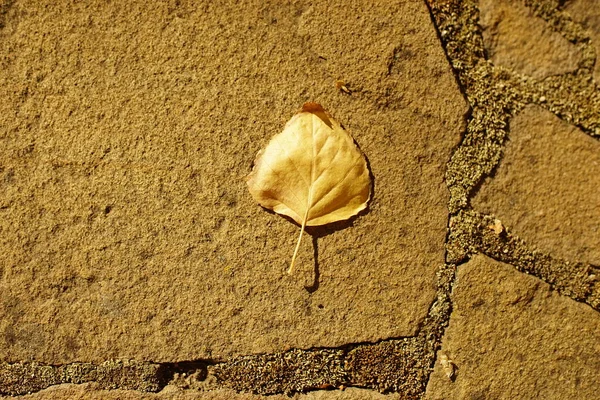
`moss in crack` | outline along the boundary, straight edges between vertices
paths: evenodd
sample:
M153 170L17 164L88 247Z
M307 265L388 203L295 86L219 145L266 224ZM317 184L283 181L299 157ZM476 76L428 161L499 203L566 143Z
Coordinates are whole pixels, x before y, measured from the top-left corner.
M450 193L449 209L452 214L469 207L469 200L485 177L493 173L501 159L504 145L509 135L508 126L510 119L528 103L537 104L547 109L566 121L574 124L592 136L600 136L600 94L592 79L592 70L596 57L592 46L582 27L571 20L568 15L559 10L555 1L532 0L525 3L533 9L535 14L543 18L556 30L568 39L577 44L582 54L582 60L577 71L537 81L530 77L519 75L503 67L494 66L486 57L481 29L478 24L479 14L476 0L450 0L441 2L427 1L448 58L472 109L465 137L448 164L446 179Z
M508 121L523 105L522 95L515 89L515 78L504 70L495 68L486 58L482 35L478 23L478 11L476 1L450 1L442 2L428 1L430 8L444 47L472 109L465 137L447 165L446 180L451 196L449 203L449 209L451 213L467 208L469 199L484 177L490 174L498 164L502 156L502 149L507 136Z
M289 351L271 354L244 356L236 358L226 362L217 364L209 368L209 375L215 376L220 386L239 391L267 394L300 392L323 387L337 387L343 385L348 385L348 376L344 369L344 350L326 349L304 350L295 349Z
M159 390L163 385L159 372L161 365L147 362L125 361L108 361L98 365L87 363L75 363L57 366L47 365L34 362L30 363L0 363L0 395L22 395L35 392L54 385L69 383L79 384L89 382L96 382L99 389L126 389L154 392Z
M453 227L448 242L448 256L456 260L463 259L468 255L480 252L499 261L513 265L519 270L537 277L549 284L560 293L581 302L585 303L600 311L600 287L598 283L599 269L589 264L565 261L531 249L524 241L512 234L508 228L502 226L498 227L499 222L494 216L482 214L474 211L462 211L452 218L451 223Z

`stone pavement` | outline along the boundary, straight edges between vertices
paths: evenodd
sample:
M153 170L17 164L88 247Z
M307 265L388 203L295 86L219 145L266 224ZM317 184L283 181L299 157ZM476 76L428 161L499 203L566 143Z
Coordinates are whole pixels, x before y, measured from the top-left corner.
M600 149L600 75L595 55L600 53L600 10L592 0L473 0L286 2L236 1L90 2L0 0L0 341L0 396L25 398L228 399L358 399L593 398L600 388ZM374 179L374 195L367 212L348 222L313 229L301 248L295 275L285 275L300 227L255 205L244 184L255 155L306 100L320 102L351 133L367 157Z

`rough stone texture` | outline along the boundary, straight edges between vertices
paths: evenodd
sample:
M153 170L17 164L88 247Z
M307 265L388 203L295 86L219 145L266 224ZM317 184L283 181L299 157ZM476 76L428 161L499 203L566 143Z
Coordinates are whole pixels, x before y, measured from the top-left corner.
M528 106L510 122L510 138L505 149L504 157L494 177L487 179L473 201L474 209L495 215L514 233L533 246L558 257L600 265L600 147L598 141L537 106Z
M531 10L520 1L512 0L481 0L479 4L480 22L482 28L485 47L489 57L496 65L503 66L525 75L540 79L553 75L574 71L580 58L577 48L556 32L542 19L534 16Z
M91 400L100 400L104 399L111 400L185 400L256 400L264 399L263 396L248 394L239 394L235 392L227 390L219 390L211 392L202 392L189 390L178 390L167 387L161 393L146 393L130 390L104 390L97 388L94 384L76 385L67 384L63 385L58 385L36 393L18 397L19 399L44 400L80 399ZM271 400L288 400L290 397L283 395L277 395L268 398Z
M377 392L355 388L348 388L343 391L317 391L297 396L297 400L400 400L404 397L400 394L393 394L385 395Z
M559 295L537 279L518 272L513 267L482 256L477 256L459 268L453 296L454 309L427 391L427 399L596 399L600 381L600 357L600 315L588 306ZM439 360L442 354L446 357L446 369ZM454 370L454 378L450 379L446 373Z
M571 0L566 2L564 10L570 14L574 20L582 24L589 34L596 53L596 61L594 71L594 78L596 82L600 83L600 10L597 0Z
M447 192L442 178L446 162L459 137L466 108L436 36L426 7L422 2L373 3L368 1L282 4L278 2L137 2L58 2L20 1L3 4L3 27L0 33L0 291L0 360L59 363L119 359L175 361L274 351L295 347L331 346L414 334L434 296L434 270L443 261ZM368 157L375 180L375 194L368 213L351 223L314 231L318 241L305 240L294 277L284 274L300 228L256 206L243 183L257 151L279 130L305 100L319 101L350 131ZM352 95L336 90L335 79L342 78Z
M32 394L18 397L18 399L29 400L60 400L64 399L101 400L188 400L257 400L265 399L272 400L398 400L402 398L397 394L386 395L373 391L355 388L348 388L344 390L328 391L323 390L311 392L304 394L295 394L294 396L282 395L263 396L246 393L239 393L229 390L217 390L209 392L204 392L192 390L180 390L176 388L167 387L159 393L144 393L136 391L120 390L103 390L96 388L94 384L76 385L60 385ZM15 397L0 397L0 399L15 399Z

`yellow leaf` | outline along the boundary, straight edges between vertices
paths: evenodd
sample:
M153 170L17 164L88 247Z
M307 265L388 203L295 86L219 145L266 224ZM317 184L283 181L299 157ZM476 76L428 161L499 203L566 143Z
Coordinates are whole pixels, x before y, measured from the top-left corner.
M371 181L365 157L348 133L317 103L305 103L300 112L291 118L282 132L274 136L264 149L259 152L255 160L254 167L247 180L250 192L255 200L262 206L289 217L301 225L301 230L288 273L292 272L304 230L306 226L317 226L347 219L357 214L366 207L371 195Z

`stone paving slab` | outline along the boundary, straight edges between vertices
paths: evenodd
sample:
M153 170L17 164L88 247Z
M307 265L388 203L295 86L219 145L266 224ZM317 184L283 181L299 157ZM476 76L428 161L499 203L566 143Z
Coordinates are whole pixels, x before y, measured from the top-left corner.
M466 109L423 2L398 2L393 5L359 1L321 4L268 2L147 3L59 2L17 1L7 10L1 36L1 119L0 263L1 267L0 358L5 361L33 360L56 364L78 361L100 362L111 358L162 361L227 358L234 355L343 344L414 335L435 295L435 270L443 261L448 193L443 181L444 165L459 138ZM243 181L257 152L307 100L320 102L349 130L368 157L376 186L369 212L350 223L313 231L317 240L303 242L295 276L285 275L300 227L259 208L249 195ZM344 79L350 95L335 88L337 78Z
M546 77L575 71L581 58L577 48L541 18L536 16L531 9L520 0L481 0L479 3L480 21L483 31L484 44L490 58L494 64L505 67L519 73L541 79Z
M546 253L572 261L582 261L600 266L600 143L580 130L537 106L528 106L510 122L510 136L504 152L504 157L493 177L487 178L472 202L476 209L496 216L517 235L531 245Z
M259 400L263 399L274 400L391 400L401 400L400 394L392 394L386 395L368 390L356 388L350 388L335 391L325 390L311 392L304 394L263 396L245 393L237 393L231 390L217 390L209 392L205 392L182 390L166 386L160 393L142 393L137 391L117 390L100 390L92 384L84 385L60 385L32 394L19 397L24 400L56 400L69 399L92 400L100 399L131 400ZM0 400L9 398L0 396Z
M594 399L600 386L600 357L600 314L588 306L559 295L546 284L533 277L518 272L512 266L497 262L484 256L477 256L458 269L453 296L454 309L427 390L426 399L582 399ZM440 355L444 356L445 362L440 362Z

